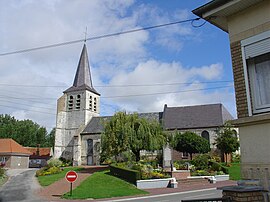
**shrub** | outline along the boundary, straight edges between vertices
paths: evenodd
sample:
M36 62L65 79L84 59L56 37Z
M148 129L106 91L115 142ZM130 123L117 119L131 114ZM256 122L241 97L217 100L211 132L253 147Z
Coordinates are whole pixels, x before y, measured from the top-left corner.
M56 167L55 166L51 167L46 167L41 169L37 171L36 172L36 176L42 176L56 174L61 172L61 171L60 167Z
M61 166L63 162L61 160L57 159L50 159L48 162L48 166L51 167L60 167Z
M195 166L197 170L201 170L208 169L208 163L210 159L210 156L207 154L200 154L196 156L195 156L193 160L191 161L194 166Z
M240 163L241 156L239 155L241 154L232 153L232 162L236 163Z
M229 172L228 168L219 163L218 163L214 161L209 161L210 167L211 165L211 170L215 171L219 171L217 172L222 171L224 173L228 174Z
M4 176L5 170L4 169L0 167L0 177Z
M132 170L127 168L119 167L115 165L111 164L110 167L110 173L113 175L123 179L131 183L136 184L136 181L140 179L141 179L141 177L140 172L136 170Z
M72 161L64 158L62 157L61 157L58 159L62 162L61 167L65 167L72 166Z
M186 160L187 161L184 160L180 160L182 161L174 161L173 166L174 164L174 167L178 170L187 170L188 168L188 163L190 166L190 162Z
M210 172L209 172L205 170L197 170L191 173L192 176L207 176L211 175Z

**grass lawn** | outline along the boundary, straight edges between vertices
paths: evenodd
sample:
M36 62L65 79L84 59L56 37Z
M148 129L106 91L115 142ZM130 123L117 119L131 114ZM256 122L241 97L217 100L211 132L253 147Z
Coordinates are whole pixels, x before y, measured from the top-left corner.
M240 180L241 178L240 163L231 163L231 166L227 168L229 169L230 180Z
M43 176L38 176L38 180L41 186L47 186L65 177L66 173L71 170L75 171L79 171L83 169L84 168L72 167L66 167L61 173L49 175Z
M127 196L145 194L149 193L139 189L138 189L133 185L125 181L110 175L109 176L109 171L104 171L100 172L96 172L81 183L78 187L73 190L72 195L70 197L69 192L64 195L63 198L70 199L84 199L89 198L96 199L107 198L116 197Z

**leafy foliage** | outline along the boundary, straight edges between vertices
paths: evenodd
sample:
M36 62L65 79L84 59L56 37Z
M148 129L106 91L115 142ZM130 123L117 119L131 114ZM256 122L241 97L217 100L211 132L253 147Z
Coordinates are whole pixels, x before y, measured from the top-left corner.
M36 123L30 120L17 120L13 117L9 115L5 115L1 114L0 117L0 138L11 138L13 139L20 144L24 146L35 147L39 144L42 147L52 147L54 144L54 137L55 129L53 130L48 134L46 128L42 127Z
M209 142L205 139L199 136L196 133L188 131L183 133L176 132L176 133L173 138L171 143L173 148L178 151L181 152L186 152L190 154L191 160L192 158L192 154L197 153L206 153L210 151L210 146Z
M137 113L132 114L128 114L124 112L117 112L111 119L105 123L104 130L102 137L101 145L102 149L102 154L101 154L104 159L107 158L114 157L117 162L121 154L125 152L130 151L135 155L136 161L140 161L140 151L143 150L152 151L161 149L164 144L165 144L166 138L161 127L159 123L155 121L149 121L143 118L140 118Z
M208 163L210 159L210 156L207 154L198 154L200 155L196 155L192 161L192 165L193 165L197 168L195 169L202 170L207 169L208 167Z
M239 143L236 132L232 127L229 122L226 122L223 128L220 128L217 132L217 138L215 139L215 143L218 149L224 154L229 154L236 151L239 147ZM225 159L225 160L227 164L227 159Z

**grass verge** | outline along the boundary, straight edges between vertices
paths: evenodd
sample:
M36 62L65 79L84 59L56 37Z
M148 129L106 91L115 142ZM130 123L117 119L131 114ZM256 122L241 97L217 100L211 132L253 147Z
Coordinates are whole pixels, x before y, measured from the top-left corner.
M231 166L227 168L229 169L230 180L241 180L241 176L240 163L231 163Z
M108 198L115 197L128 196L137 195L148 194L148 192L138 189L133 185L125 181L113 176L109 175L109 171L103 171L101 172L96 172L81 183L78 187L74 189L71 197L69 192L63 195L63 198L70 199L83 199L90 198L95 199Z
M38 180L41 186L47 186L65 177L66 173L71 170L75 171L79 171L83 169L84 168L72 167L67 167L63 169L63 171L57 174L48 175L44 176L38 176Z

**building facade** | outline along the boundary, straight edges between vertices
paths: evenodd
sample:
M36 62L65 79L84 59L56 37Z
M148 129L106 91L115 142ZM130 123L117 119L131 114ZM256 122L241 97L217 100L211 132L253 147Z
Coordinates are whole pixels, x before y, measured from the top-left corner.
M241 149L241 167L243 179L260 178L261 173L270 171L270 160L269 156L270 148L270 81L270 17L269 13L270 7L270 0L230 0L226 1L222 0L214 0L194 10L193 13L205 19L216 26L220 28L229 34L233 70L236 101L238 119L234 120L233 124L239 128L240 143Z
M29 157L31 153L26 149L22 146L12 139L8 138L7 139L3 138L4 139L0 139L0 165L1 165L6 168L19 169L23 169L28 168L29 164Z

